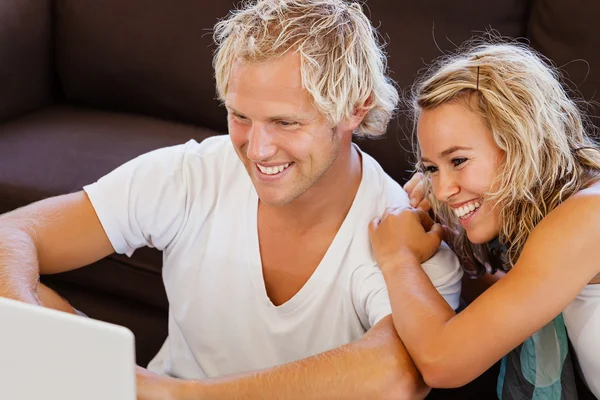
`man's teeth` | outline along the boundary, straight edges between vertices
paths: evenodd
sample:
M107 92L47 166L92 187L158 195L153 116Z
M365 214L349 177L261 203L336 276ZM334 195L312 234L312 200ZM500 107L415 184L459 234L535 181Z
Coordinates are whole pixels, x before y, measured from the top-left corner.
M258 167L261 172L268 175L273 175L281 172L285 169L291 164L287 163L282 165L271 167L264 167L259 164L257 164Z
M457 217L461 218L465 218L469 216L477 209L482 205L479 201L475 201L458 208L455 208L454 211Z

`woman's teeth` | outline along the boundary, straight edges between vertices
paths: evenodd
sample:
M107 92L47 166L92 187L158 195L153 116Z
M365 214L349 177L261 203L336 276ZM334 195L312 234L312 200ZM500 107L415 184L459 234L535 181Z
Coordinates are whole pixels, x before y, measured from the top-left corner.
M476 201L470 203L454 209L454 211L457 217L463 219L467 218L477 210L481 205L480 201Z
M264 167L259 164L257 164L258 167L261 172L268 175L274 175L279 173L286 169L288 167L289 167L290 163L286 163L278 166L268 167Z

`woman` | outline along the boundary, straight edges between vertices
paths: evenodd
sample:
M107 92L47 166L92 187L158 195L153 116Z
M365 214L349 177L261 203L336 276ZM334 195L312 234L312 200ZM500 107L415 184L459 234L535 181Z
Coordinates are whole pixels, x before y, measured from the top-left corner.
M439 62L414 88L414 104L419 161L426 195L442 225L434 223L422 209L389 209L369 226L375 256L387 282L396 329L427 383L433 387L457 387L471 381L503 357L497 395L503 399L576 399L565 324L587 384L595 396L600 396L600 228L600 150L587 136L583 117L558 81L558 74L529 49L519 44L474 44ZM438 249L444 231L449 234L448 240L468 271L489 282L502 276L459 314L455 314L433 287L419 266ZM411 195L417 203L424 197L415 190ZM493 274L498 268L507 274Z

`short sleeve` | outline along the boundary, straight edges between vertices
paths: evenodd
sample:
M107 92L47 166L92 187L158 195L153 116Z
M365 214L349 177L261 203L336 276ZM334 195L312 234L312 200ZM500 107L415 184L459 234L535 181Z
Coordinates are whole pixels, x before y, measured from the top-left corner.
M372 266L362 266L355 271L352 277L352 288L355 308L364 327L368 330L383 318L391 313L391 307L386 284L381 271L377 265ZM455 311L458 307L461 291L461 282L463 271L456 256L444 242L436 254L422 265L422 267L438 291Z
M381 271L376 265L365 265L356 269L352 276L351 286L353 294L354 307L365 330L368 330L379 322L383 318L392 312L386 284Z
M160 149L140 156L128 162L92 184L84 188L111 243L118 253L131 255L135 249L146 246L153 247L163 250L176 236L183 222L186 212L187 184L183 165L185 161L188 144Z
M423 269L429 277L433 284L449 305L455 310L458 308L461 291L461 282L463 274L462 268L457 257L448 246L446 243L443 242L436 254L431 258L421 265Z

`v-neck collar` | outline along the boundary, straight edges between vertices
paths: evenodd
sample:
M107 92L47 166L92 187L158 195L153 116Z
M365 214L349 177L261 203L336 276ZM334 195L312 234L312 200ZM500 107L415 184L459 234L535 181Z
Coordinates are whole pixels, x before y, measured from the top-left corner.
M246 247L253 283L258 294L265 305L283 314L292 312L300 307L308 301L319 287L319 282L328 281L334 279L340 267L340 253L345 253L353 237L365 197L365 181L369 178L364 155L356 145L361 157L361 181L351 206L343 222L322 259L312 274L299 291L291 299L276 307L267 294L262 265L258 232L258 197L254 185L250 184L247 208L247 243Z

